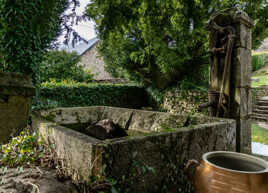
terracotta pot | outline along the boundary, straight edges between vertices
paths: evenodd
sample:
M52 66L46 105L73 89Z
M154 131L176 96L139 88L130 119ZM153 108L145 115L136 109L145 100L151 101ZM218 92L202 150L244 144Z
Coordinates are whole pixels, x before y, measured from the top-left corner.
M215 152L210 152L203 155L200 165L197 161L193 160L188 161L186 168L186 170L195 187L196 193L268 193L268 163L261 159L245 154L238 153L232 152L219 151Z

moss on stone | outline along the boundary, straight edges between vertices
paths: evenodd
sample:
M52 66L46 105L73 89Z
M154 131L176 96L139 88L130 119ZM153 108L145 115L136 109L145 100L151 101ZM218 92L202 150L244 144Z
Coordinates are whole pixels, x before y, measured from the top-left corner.
M54 121L56 117L57 116L51 113L47 114L49 115L43 116L41 117L48 121L54 122Z

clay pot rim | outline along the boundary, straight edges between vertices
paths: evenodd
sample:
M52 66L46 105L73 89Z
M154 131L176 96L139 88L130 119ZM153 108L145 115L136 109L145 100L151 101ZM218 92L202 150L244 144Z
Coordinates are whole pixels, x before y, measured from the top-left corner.
M222 170L236 173L253 174L260 174L268 172L268 162L260 158L250 155L236 152L226 151L215 151L213 152L208 152L204 154L203 154L202 158L204 162L214 167ZM238 159L249 161L260 165L265 168L264 170L256 171L242 171L234 170L218 166L208 161L208 158L213 156L214 155L226 155L227 157L240 158Z

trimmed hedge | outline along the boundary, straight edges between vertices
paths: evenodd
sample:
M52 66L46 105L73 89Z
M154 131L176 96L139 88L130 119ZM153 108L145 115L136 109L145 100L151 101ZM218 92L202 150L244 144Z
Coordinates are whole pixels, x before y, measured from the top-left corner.
M50 83L47 82L42 84L40 94L40 100L38 104L37 100L33 100L33 109L39 109L61 107L93 106L98 105L106 106L110 106L132 108L141 108L142 106L146 106L148 102L145 90L142 86L131 84L126 85L118 84L98 84L92 83L88 84L84 83L66 82L62 82L58 83L54 82Z

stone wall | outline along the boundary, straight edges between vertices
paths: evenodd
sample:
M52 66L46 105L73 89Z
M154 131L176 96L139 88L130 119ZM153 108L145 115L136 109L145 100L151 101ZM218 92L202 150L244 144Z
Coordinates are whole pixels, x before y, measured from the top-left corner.
M201 104L208 102L208 96L207 91L191 90L182 90L176 89L178 90L169 91L164 94L164 98L163 103L161 107L166 110L168 111L166 112L182 115L192 114L199 113L198 109ZM208 114L208 108L204 108L201 113L206 114Z
M104 79L111 79L113 78L109 73L105 71L104 66L104 62L102 58L99 55L97 51L97 44L95 44L92 48L85 52L81 57L81 59L79 63L82 66L86 69L91 71L94 75L94 77L93 78L97 80Z
M209 151L224 150L235 151L236 147L236 124L234 120L206 117L184 117L167 113L108 107L97 107L71 108L62 108L39 112L39 114L34 115L33 124L33 128L41 133L42 137L47 141L55 144L55 150L60 158L65 160L67 170L74 180L83 181L89 181L90 175L104 175L117 181L118 192L161 193L171 192L174 193L194 193L192 187L185 175L183 169L187 160L192 159L200 160L203 154ZM141 129L146 133L136 136L131 136L109 140L102 141L67 128L68 125L76 123L83 124L88 122L100 120L107 118L111 118L115 122L123 126L129 123L129 129ZM188 127L182 127L188 122ZM156 133L154 128L158 128Z

